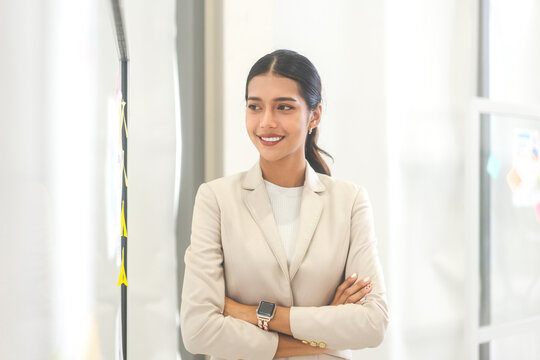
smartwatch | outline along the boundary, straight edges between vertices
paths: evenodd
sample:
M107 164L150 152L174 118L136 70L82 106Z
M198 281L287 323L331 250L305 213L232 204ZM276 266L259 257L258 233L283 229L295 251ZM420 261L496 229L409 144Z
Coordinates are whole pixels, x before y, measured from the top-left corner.
M264 301L260 301L259 305L256 312L258 326L268 332L268 325L269 321L273 318L276 310L276 304Z

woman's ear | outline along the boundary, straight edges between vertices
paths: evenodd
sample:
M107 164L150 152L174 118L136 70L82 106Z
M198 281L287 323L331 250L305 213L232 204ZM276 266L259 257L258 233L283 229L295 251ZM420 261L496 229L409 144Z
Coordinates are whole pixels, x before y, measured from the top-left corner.
M318 126L319 125L322 113L322 105L320 104L319 103L315 109L311 111L310 122L309 121L310 127L314 128Z

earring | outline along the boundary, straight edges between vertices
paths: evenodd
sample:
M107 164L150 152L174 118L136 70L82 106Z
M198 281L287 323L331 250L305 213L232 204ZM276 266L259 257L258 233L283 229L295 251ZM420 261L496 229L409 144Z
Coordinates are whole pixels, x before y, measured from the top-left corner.
M310 133L311 135L313 128L310 127L309 131L309 135Z

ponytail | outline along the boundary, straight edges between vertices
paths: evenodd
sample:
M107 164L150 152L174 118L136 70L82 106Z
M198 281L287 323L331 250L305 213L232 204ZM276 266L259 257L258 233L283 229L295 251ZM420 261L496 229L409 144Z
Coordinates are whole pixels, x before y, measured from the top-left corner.
M317 146L318 134L318 127L312 129L312 133L307 135L305 146L305 156L307 160L310 165L316 172L324 174L331 176L331 172L327 164L320 154L326 155L333 160L333 157L329 153L322 149Z

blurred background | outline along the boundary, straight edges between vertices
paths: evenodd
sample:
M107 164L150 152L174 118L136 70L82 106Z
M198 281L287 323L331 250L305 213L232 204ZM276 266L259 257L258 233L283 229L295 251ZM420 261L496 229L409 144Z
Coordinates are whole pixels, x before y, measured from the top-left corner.
M540 162L538 158L540 119L540 8L538 0L335 0L164 0L160 1L60 0L0 1L0 244L0 359L165 359L203 359L184 350L178 316L183 274L183 253L188 245L195 192L202 182L248 169L259 158L245 131L244 85L249 69L258 58L278 48L292 49L308 57L318 69L323 83L323 109L319 145L333 155L332 175L367 187L373 204L379 251L387 285L391 321L381 347L354 351L354 359L540 360ZM123 217L129 232L120 234ZM122 269L126 269L127 281L122 284Z

